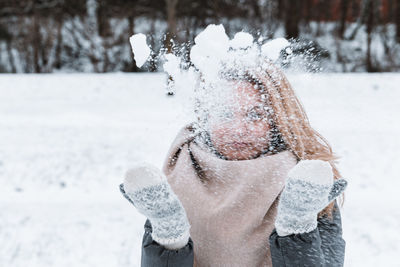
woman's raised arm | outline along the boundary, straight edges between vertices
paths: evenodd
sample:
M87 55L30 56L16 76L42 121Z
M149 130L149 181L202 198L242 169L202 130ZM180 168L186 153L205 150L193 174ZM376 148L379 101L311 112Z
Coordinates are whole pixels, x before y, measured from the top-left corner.
M344 266L345 246L345 241L342 236L342 226L340 213L336 200L332 218L324 217L318 219L318 224L317 228L310 232L283 236L278 235L275 229L271 234L269 238L269 241L273 266L285 267L300 266L311 266L334 267Z
M188 243L183 247L178 249L172 250L168 249L154 241L151 234L152 230L151 222L147 219L145 225L145 232L143 238L142 246L142 250L141 267L193 267L194 259L193 242L190 236Z
M345 243L342 237L341 220L339 209L335 200L345 189L347 185L347 181L342 178L334 181L331 167L328 162L320 160L302 160L294 167L289 172L286 180L284 189L279 200L277 216L275 222L275 229L270 236L270 243L273 266L281 266L285 267L298 266L342 266L344 258L344 247ZM320 219L317 214L333 201L335 201L335 209L332 220L325 215Z
M125 178L124 183L120 185L120 191L127 200L134 205L137 210L148 218L145 225L145 233L143 238L142 257L142 267L161 267L166 266L173 267L180 267L193 266L193 244L189 233L190 225L188 221L186 213L180 201L170 187L163 173L156 167L146 163L140 163L128 171Z

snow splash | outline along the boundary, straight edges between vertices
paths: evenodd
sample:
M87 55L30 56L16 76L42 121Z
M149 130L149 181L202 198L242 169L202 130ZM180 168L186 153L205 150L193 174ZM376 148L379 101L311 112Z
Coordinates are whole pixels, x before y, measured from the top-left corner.
M228 38L223 25L209 25L195 37L194 44L190 50L190 62L183 56L179 56L173 53L168 53L163 49L156 58L163 63L163 69L169 76L169 87L171 82L175 90L181 86L178 85L184 83L185 90L199 88L201 82L203 88L209 89L218 87L220 92L225 85L225 79L221 75L221 71L230 70L234 70L238 71L248 69L264 68L263 64L267 62L275 63L282 60L282 50L287 54L291 54L290 42L283 38L279 38L268 41L262 44L263 37L255 41L252 35L243 31L235 34L233 39ZM150 48L146 43L146 38L144 34L140 33L129 37L137 66L140 67L149 59L149 55L152 53ZM209 95L214 90L208 90Z
M190 50L190 63L186 58L175 53L168 53L164 50L159 53L158 58L163 64L163 69L168 75L168 87L176 93L190 95L188 99L181 101L187 111L201 120L211 114L223 114L219 118L232 116L227 110L234 110L238 108L227 103L232 103L232 90L244 84L238 84L238 80L245 81L252 78L249 74L249 70L256 72L267 69L272 64L282 65L283 54L288 55L292 53L289 41L284 38L278 38L266 41L262 37L255 40L253 36L246 32L237 32L231 40L227 35L223 26L211 24L194 38L194 44ZM147 46L144 34L136 34L130 38L134 55L138 67L142 66L149 57L151 49Z
M230 40L225 31L223 25L216 25L212 24L196 36L195 42L190 51L190 68L183 68L180 66L186 66L184 58L161 50L159 57L164 61L163 68L175 81L183 71L188 73L193 71L201 73L203 79L213 81L217 79L221 70L228 67L232 68L255 67L259 65L261 61L269 60L272 62L277 62L283 49L287 54L291 54L290 43L284 38L278 38L268 41L260 45L260 39L256 42L251 34L244 32L239 32L235 34L234 38ZM130 41L135 58L137 66L141 67L149 57L151 49L146 43L145 34L139 33L130 37Z
M168 75L168 87L173 87L177 97L188 95L189 97L178 102L184 107L184 113L191 114L188 120L197 122L201 132L210 132L215 125L223 132L220 139L230 136L226 142L237 142L237 148L231 148L239 154L238 148L244 142L254 147L258 146L257 150L263 150L270 138L266 130L272 126L271 117L272 111L266 100L267 90L262 89L264 85L256 76L264 72L270 76L279 75L271 65L280 66L285 59L283 55L290 55L292 51L290 42L282 37L266 41L262 38L255 39L251 34L242 31L235 34L231 40L228 36L223 26L211 24L194 38L194 44L190 50L190 62L183 56L173 53L162 51L158 57L163 63L163 69ZM140 33L137 38L141 42L136 42L137 46L132 46L133 53L141 59L146 58L150 49ZM250 134L244 137L244 128L253 127ZM257 124L259 133L253 128ZM219 125L225 125L227 129L222 129ZM137 60L138 65L144 61ZM224 145L225 150L230 149ZM135 35L130 39L136 39ZM145 55L139 55L145 51Z

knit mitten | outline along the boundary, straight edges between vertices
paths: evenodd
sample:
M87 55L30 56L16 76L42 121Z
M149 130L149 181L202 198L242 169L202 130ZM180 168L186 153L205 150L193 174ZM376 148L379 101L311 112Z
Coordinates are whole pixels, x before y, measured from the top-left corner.
M279 236L309 232L313 231L317 226L317 217L319 212L323 210L326 206L343 192L347 185L347 180L340 178L334 182L333 174L331 166L327 161L317 160L302 160L289 171L285 184L284 189L281 194L278 206L278 211L275 223L276 230Z
M165 176L158 168L147 163L138 163L126 173L124 183L119 186L122 193L136 208L136 209L150 220L152 227L152 237L154 241L167 248L172 250L184 247L188 242L190 225L188 221L186 213L180 201L169 185Z

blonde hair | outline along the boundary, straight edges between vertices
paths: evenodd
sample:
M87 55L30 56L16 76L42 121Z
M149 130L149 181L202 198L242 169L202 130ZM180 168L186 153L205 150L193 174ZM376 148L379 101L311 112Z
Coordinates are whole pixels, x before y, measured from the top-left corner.
M336 165L338 157L333 152L331 146L324 137L311 127L310 123L303 106L295 94L286 76L280 68L270 62L266 61L261 68L245 70L239 70L243 75L236 76L237 71L224 70L225 76L232 80L241 79L240 77L252 77L246 80L255 85L260 85L263 92L266 96L267 105L269 106L271 119L280 133L286 145L288 150L292 151L298 160L321 160L328 161L332 168L335 181L342 177ZM334 200L318 214L319 217L326 215L331 218L334 207ZM341 206L343 206L344 200L344 193L341 196Z
M284 141L291 151L297 156L298 160L313 159L328 161L332 168L335 180L341 178L341 174L336 166L336 163L339 157L334 154L328 141L322 135L312 128L303 106L296 95L283 71L274 64L266 62L262 71L253 72L254 77L263 84L267 94L269 104L273 111L272 117L277 127L281 134ZM334 206L334 201L319 213L319 216L326 215L331 217ZM344 194L341 195L341 206L343 206L344 200Z

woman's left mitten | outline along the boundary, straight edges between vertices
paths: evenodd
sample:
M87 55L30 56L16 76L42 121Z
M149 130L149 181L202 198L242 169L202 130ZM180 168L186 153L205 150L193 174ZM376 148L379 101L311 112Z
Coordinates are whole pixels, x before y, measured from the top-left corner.
M276 230L279 236L309 232L313 231L317 226L317 217L319 212L325 208L328 204L339 196L345 189L347 185L347 181L343 178L339 179L334 182L333 174L331 166L328 162L320 160L302 160L294 167L289 171L284 188L280 197L275 225Z
M120 190L124 196L134 205L136 209L150 220L152 227L152 236L153 240L169 249L178 249L185 246L189 239L189 233L190 225L188 221L186 213L180 201L169 185L165 176L158 168L147 163L139 163L128 171L125 176L124 183L120 185Z

